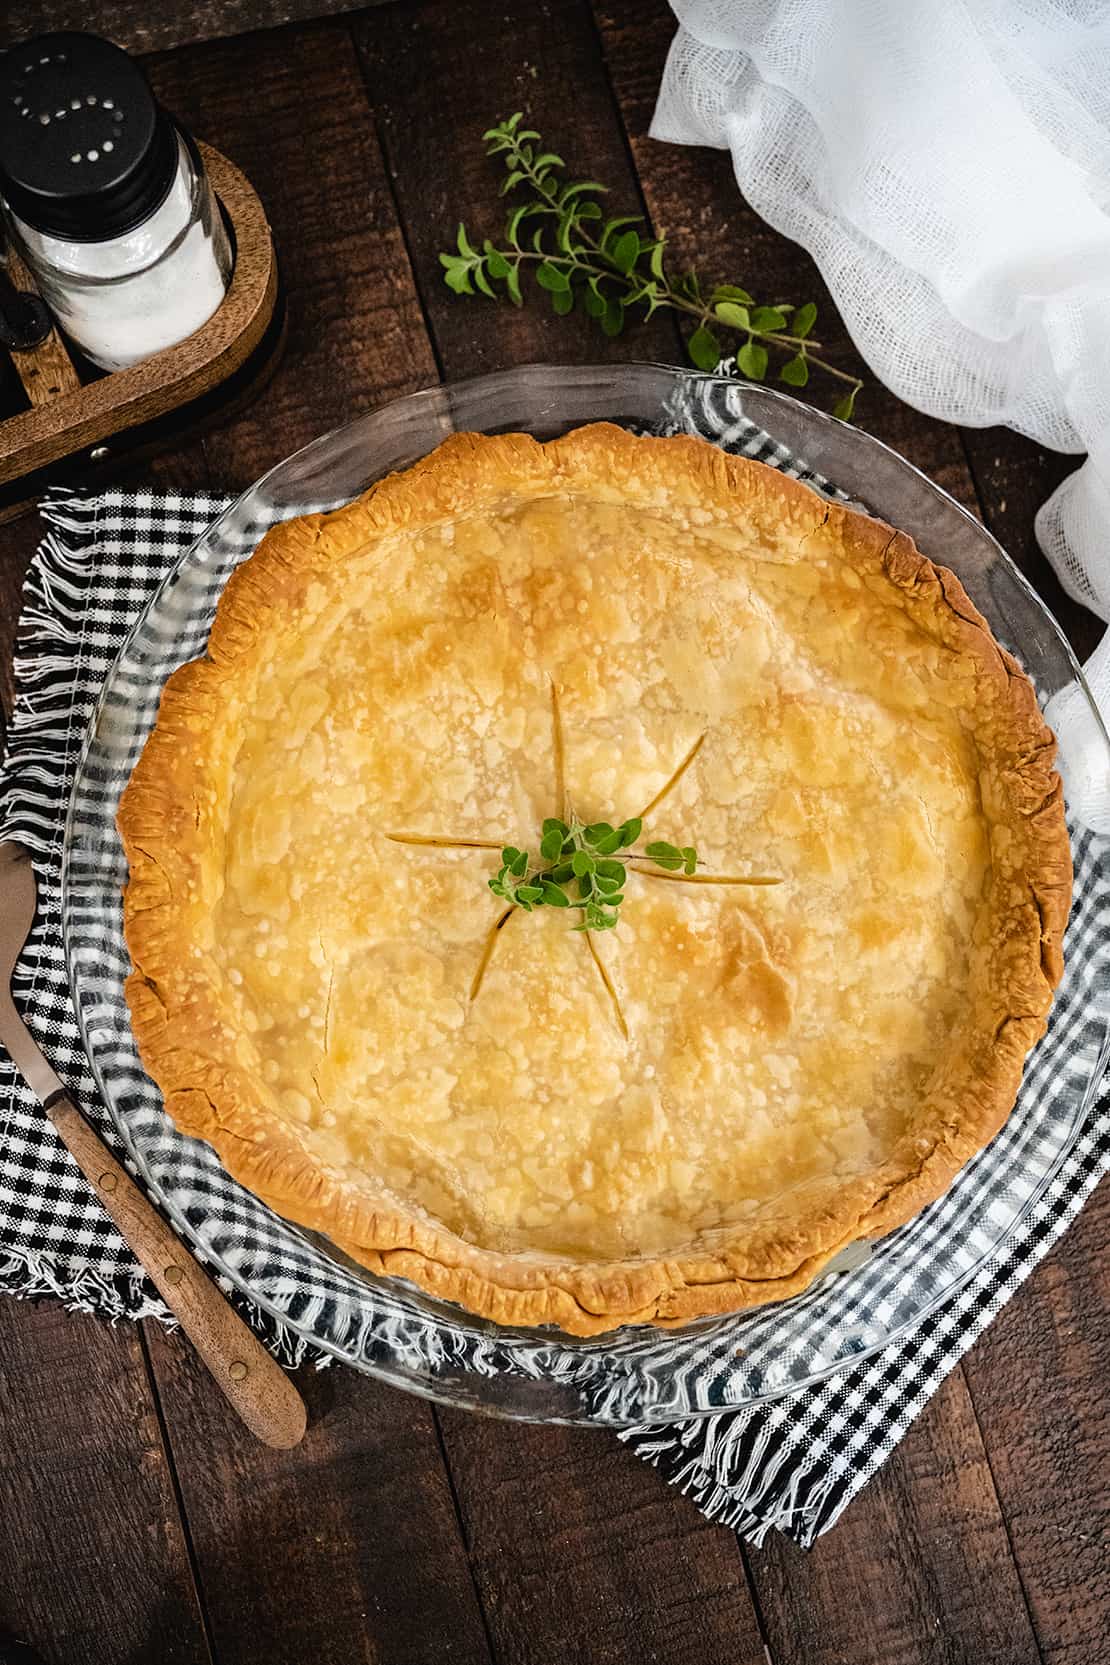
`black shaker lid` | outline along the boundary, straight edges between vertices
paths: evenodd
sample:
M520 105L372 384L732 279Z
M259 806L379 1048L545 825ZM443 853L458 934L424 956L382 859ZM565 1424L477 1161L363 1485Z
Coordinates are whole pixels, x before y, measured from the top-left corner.
M75 32L46 34L7 51L0 60L0 192L19 219L43 232L77 241L99 241L121 235L147 218L166 196L177 170L177 143L175 127L155 101L143 72L123 50L94 35Z

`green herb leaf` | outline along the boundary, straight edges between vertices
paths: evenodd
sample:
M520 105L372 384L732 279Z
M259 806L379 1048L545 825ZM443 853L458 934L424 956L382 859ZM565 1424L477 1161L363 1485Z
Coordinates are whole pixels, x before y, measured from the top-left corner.
M548 905L564 909L570 906L570 900L565 890L548 878L544 876L541 880L541 885L544 902Z
M620 271L625 274L630 273L638 260L640 251L639 235L634 230L628 230L619 238L611 253L611 258Z
M737 365L741 373L753 380L760 381L765 377L768 361L768 354L766 348L757 342L749 341L737 352Z
M584 850L576 850L571 859L571 865L573 873L580 878L592 874L596 865L594 857Z
M608 337L614 337L620 334L623 328L624 320L624 312L620 305L614 301L610 300L606 302L606 308L601 320L602 329Z
M793 386L802 387L806 386L809 378L809 372L807 360L803 354L799 353L780 368L779 377L783 382Z
M687 349L690 359L697 368L704 371L714 371L722 355L720 345L715 334L704 324L698 327L687 343Z
M760 333L773 333L784 330L787 326L787 318L784 312L776 307L760 306L754 309L751 314L751 327Z
M458 294L474 294L467 267L459 263L454 263L447 266L445 273L445 282L452 291Z
M573 311L575 300L574 290L569 286L563 291L554 292L551 297L553 311L558 315L565 315Z
M502 253L493 246L489 239L486 239L483 246L486 258L486 267L490 275L495 279L504 280L509 274L511 270L509 262Z
M749 307L755 304L753 296L744 289L731 285L720 285L713 289L710 299L714 307L718 302L725 301L737 302L742 306Z
M667 842L657 841L646 845L645 850L646 855L657 865L669 871L675 871L684 866L685 860L683 853L679 848Z
M623 862L611 860L600 860L597 864L597 872L600 877L617 880L623 882L626 874L626 870Z
M625 821L619 829L621 836L621 847L627 847L634 843L642 831L642 819L637 817Z
M533 902L539 901L544 895L542 887L533 885L522 885L517 887L516 892L517 899Z
M845 422L851 422L853 418L855 401L861 387L857 384L851 391L836 402L833 409L833 416Z
M608 856L613 854L622 847L622 836L620 830L612 830L599 841L595 847L599 855Z
M747 307L731 301L721 301L715 305L714 310L716 317L728 327L739 330L748 330L752 325Z
M544 834L540 847L540 854L542 859L548 862L555 862L562 853L563 839L563 833L556 828Z
M690 876L695 873L698 863L698 856L695 848L691 846L682 847L681 854L683 858L685 873Z
M791 322L791 333L800 338L806 338L810 333L816 321L817 315L817 308L814 302L807 302L794 312Z
M566 270L550 261L545 261L536 270L536 281L541 287L550 292L555 293L566 291L570 286L570 280Z
M613 829L607 821L587 825L583 830L583 835L586 841L591 844L596 844L603 838L612 833Z

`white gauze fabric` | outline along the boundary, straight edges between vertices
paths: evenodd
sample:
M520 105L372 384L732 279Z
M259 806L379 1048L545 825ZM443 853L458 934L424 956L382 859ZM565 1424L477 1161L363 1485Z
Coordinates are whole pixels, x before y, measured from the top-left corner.
M1110 5L1103 0L815 0L671 0L681 27L669 54L651 133L657 139L730 149L740 190L761 216L812 253L862 354L876 375L909 404L940 418L974 426L1003 423L1053 449L1089 455L1039 511L1036 534L1068 592L1110 622ZM1084 819L1110 832L1110 789L1100 745L1097 780L1088 781ZM1110 651L1105 638L1086 670L1104 716L1110 716Z

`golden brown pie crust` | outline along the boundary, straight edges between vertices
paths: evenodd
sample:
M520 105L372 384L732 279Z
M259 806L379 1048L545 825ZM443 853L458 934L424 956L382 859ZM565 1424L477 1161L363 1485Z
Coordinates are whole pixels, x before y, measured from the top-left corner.
M1061 945L1071 894L1071 862L1053 741L1024 672L999 644L953 574L922 556L904 533L821 498L784 474L690 438L643 439L599 423L542 446L524 435L456 435L409 471L386 478L346 509L276 527L228 582L213 625L207 658L183 666L167 682L157 723L120 804L119 823L130 867L124 922L134 969L126 986L139 1050L179 1128L212 1144L230 1173L284 1216L320 1231L375 1272L401 1276L503 1324L553 1324L585 1336L624 1324L677 1322L779 1299L803 1290L843 1245L890 1231L942 1194L958 1170L998 1131L1013 1105L1027 1052L1040 1036L1062 968ZM799 1187L794 1212L788 1207L661 1255L596 1262L483 1248L362 1176L321 1160L294 1123L274 1115L228 1020L221 970L212 952L212 903L221 886L229 757L259 670L296 634L298 615L343 590L345 562L400 534L462 519L504 501L586 498L600 494L712 530L739 526L776 560L820 560L855 574L865 588L886 593L913 626L958 701L978 762L978 791L989 844L988 876L974 925L968 1008L912 1120L880 1163L850 1178Z

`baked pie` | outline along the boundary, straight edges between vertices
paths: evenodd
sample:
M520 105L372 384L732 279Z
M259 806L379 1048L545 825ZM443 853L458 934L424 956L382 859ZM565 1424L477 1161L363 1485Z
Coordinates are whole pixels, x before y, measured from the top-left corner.
M919 554L909 538L770 469L691 438L643 438L597 424L550 443L461 433L344 509L279 525L227 582L205 657L176 671L119 811L127 858L128 997L141 1056L180 1128L211 1143L231 1174L287 1218L322 1231L351 1256L505 1324L554 1324L578 1334L728 1311L800 1292L846 1243L888 1232L936 1197L1004 1122L1058 982L1072 871L1053 745L1030 684L950 573ZM615 929L585 929L584 872L539 871L545 821L601 843L625 879ZM653 840L684 855L657 866L644 854ZM637 833L616 850L605 826Z

